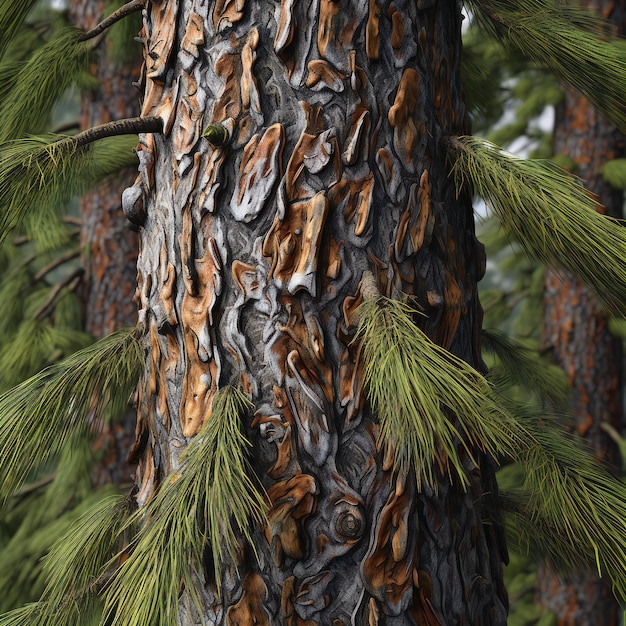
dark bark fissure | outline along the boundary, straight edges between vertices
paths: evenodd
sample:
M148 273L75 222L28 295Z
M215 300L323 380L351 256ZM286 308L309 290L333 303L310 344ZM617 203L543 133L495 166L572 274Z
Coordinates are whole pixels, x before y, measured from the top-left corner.
M425 310L424 330L436 341L479 368L480 308L475 287L484 269L483 251L475 238L469 193L457 198L448 170L442 137L468 131L458 76L461 14L455 1L314 0L298 3L171 1L151 4L145 16L145 93L142 115L162 118L164 134L142 136L140 176L126 195L143 221L138 267L140 320L147 330L147 370L138 394L139 504L151 497L163 476L177 468L185 446L210 416L214 392L235 378L257 407L245 426L253 445L253 463L271 501L268 527L255 530L259 562L248 558L224 577L221 602L209 579L203 593L208 623L245 624L505 624L507 599L501 583L501 562L506 557L498 529L481 505L482 492L493 488L493 469L486 460L479 469L466 462L472 485L467 493L442 477L437 490L417 490L414 476L393 475L376 445L378 425L365 400L354 312L362 297L362 275L371 270L382 293L395 298L411 294ZM212 149L200 134L216 121L233 126L229 144ZM192 609L181 609L181 624L193 624Z

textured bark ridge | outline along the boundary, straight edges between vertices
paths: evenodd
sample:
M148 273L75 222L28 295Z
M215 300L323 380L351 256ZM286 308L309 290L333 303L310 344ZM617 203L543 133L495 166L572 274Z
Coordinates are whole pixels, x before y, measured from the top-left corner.
M148 331L146 375L139 389L138 437L134 452L140 459L140 505L178 465L182 450L210 416L216 389L234 380L249 394L257 409L244 423L253 445L252 461L271 501L268 526L255 530L259 562L244 546L238 576L233 567L223 582L223 598L218 600L208 571L204 619L211 624L347 625L352 624L505 624L506 598L500 581L505 549L479 498L494 487L491 466L468 467L473 485L467 493L442 479L438 491L418 493L414 476L395 476L377 448L377 421L365 401L359 345L353 342L364 271L372 271L383 295L413 294L429 316L421 322L432 339L479 367L480 310L475 286L484 269L483 251L475 239L469 197L456 198L440 138L467 130L458 77L461 11L454 0L325 0L237 1L165 0L148 4L144 19L145 57L143 115L161 116L165 134L142 136L140 177L126 194L143 223L138 267L140 319ZM233 131L228 145L214 148L202 136L203 127L218 121ZM181 605L181 625L200 621Z

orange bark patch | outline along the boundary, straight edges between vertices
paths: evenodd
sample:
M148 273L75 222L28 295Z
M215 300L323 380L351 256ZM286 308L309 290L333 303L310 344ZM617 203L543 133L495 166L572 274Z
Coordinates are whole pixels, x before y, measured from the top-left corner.
M369 10L366 28L366 53L369 60L372 61L379 59L380 37L379 29L380 9L377 4L376 0L369 0Z
M341 22L339 17L340 13L340 4L339 0L321 0L320 4L319 15L317 43L319 52L321 56L325 56L327 51L328 46L339 40L340 36Z
M431 209L431 202L430 197L432 186L429 181L428 170L424 170L420 179L419 189L416 184L411 187L406 209L401 218L397 229L395 245L395 257L398 262L402 262L407 257L417 253L425 243L429 243L432 236L435 219Z
M366 160L368 155L368 145L367 138L370 122L370 115L368 110L364 107L358 107L352 116L350 130L342 156L343 163L350 166L356 163L359 156Z
M292 478L273 485L268 492L271 508L268 514L269 522L265 532L267 539L271 544L274 551L274 560L277 565L281 567L285 557L296 559L302 559L306 552L305 546L306 536L304 529L304 522L315 512L318 490L314 476L304 474L297 474Z
M220 275L222 267L215 241L211 238L207 243L207 250L202 258L193 260L193 270L198 278L192 288L191 275L185 280L187 287L183 300L181 313L186 361L185 375L183 381L180 414L183 434L188 437L195 435L200 429L205 420L210 416L214 394L216 393L221 367L217 354L213 349L212 312L221 289L221 280Z
M388 118L390 124L394 130L394 146L397 153L409 171L414 172L416 168L414 162L415 153L418 142L425 132L424 123L418 119L421 110L420 91L420 82L419 75L416 70L409 68L404 70L396 95L394 104L389 111Z
M270 275L279 287L284 288L292 294L304 289L315 297L317 290L317 269L323 232L330 205L324 191L307 200L290 204L284 220L276 218L264 241L263 255L273 257Z
M242 19L245 6L245 0L217 0L213 14L213 21L214 27L218 32L231 26Z
M238 602L229 608L226 614L226 622L227 626L249 626L253 625L262 626L270 626L269 614L264 605L268 598L268 589L260 575L253 573L248 573L244 578L242 585L242 595Z
M230 208L233 215L239 221L249 222L259 215L272 191L281 173L281 160L285 137L283 128L281 124L275 124L267 129L260 139L258 134L253 136L245 146L239 169L239 175L236 188L230 203Z
M177 25L178 2L173 0L153 2L151 16L152 30L149 37L151 46L146 57L146 69L148 78L156 82L164 82L173 46L177 33Z
M308 63L308 74L305 85L314 91L318 91L326 87L336 92L342 92L344 89L343 81L345 80L346 76L334 68L325 60L317 59L319 60L313 60Z
M401 489L391 494L378 516L375 533L375 544L366 557L363 563L363 572L365 585L369 593L380 602L398 610L406 601L406 594L412 588L413 552L409 545L409 518L414 506L410 495L406 489ZM415 529L411 529L411 539L415 542Z

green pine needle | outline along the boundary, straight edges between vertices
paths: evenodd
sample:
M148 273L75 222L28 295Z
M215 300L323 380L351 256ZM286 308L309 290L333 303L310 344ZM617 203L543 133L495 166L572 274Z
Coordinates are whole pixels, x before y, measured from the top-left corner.
M134 39L141 29L142 25L141 12L133 13L118 21L107 30L107 48L110 56L114 64L121 65L131 62L141 56L141 49L138 43ZM109 15L126 4L126 0L108 0L104 14Z
M477 448L495 457L516 456L527 435L498 404L490 384L475 370L465 362L434 343L410 319L416 313L409 305L381 297L365 301L358 310L359 324L356 337L362 339L364 364L364 382L374 412L380 420L380 441L391 446L395 469L405 471L414 468L419 487L423 482L435 489L438 477L449 475L451 480L457 478L465 487L468 483L467 473L471 468L462 461L463 453L476 463L474 456Z
M38 0L5 0L0 3L0 58L2 57L8 45L20 30L19 28L32 8L37 4Z
M41 624L72 624L77 616L90 609L99 590L107 581L102 578L107 565L120 549L120 541L133 509L131 500L127 496L111 495L103 498L84 513L62 538L56 542L44 560L44 573L48 581L41 599Z
M484 329L482 335L483 350L497 358L497 364L491 367L487 377L491 384L499 390L504 390L514 386L520 386L536 395L539 400L547 402L552 408L563 409L567 406L569 398L569 389L565 375L562 370L541 358L537 353L521 343L515 341L498 331Z
M216 393L211 416L201 431L190 443L179 470L165 480L157 494L136 517L146 520L132 545L131 554L118 571L107 594L105 609L105 623L113 623L117 626L144 626L148 624L176 624L182 586L197 601L195 586L201 578L203 554L208 547L213 559L215 582L219 590L223 567L223 559L227 556L235 562L241 536L253 546L249 523L265 523L266 503L250 474L251 470L245 459L245 449L251 446L241 432L240 415L252 406L248 399L234 387L227 387Z
M506 520L512 543L532 553L541 560L548 560L556 568L565 573L581 567L596 567L600 576L607 576L611 581L617 596L623 598L626 594L626 486L623 481L610 474L598 464L591 454L581 447L572 435L560 431L547 420L539 421L520 415L520 420L532 434L533 445L526 448L517 458L525 475L521 487L505 495L503 505L513 514Z
M92 343L92 339L88 334L77 331L62 331L46 322L28 319L21 322L10 338L3 346L0 356L0 392L9 389L60 358L69 354Z
M40 132L47 125L53 105L89 64L91 53L91 46L89 42L81 42L79 30L71 29L63 29L59 35L38 49L23 66L13 88L6 96L0 105L0 143L23 137L27 134Z
M97 626L99 614L97 608L90 607L86 610L81 610L78 604L73 603L65 605L59 610L45 602L42 601L28 604L23 607L13 610L0 616L0 626ZM49 621L51 615L55 616L55 621Z
M609 309L626 315L626 229L621 222L598 213L596 201L581 185L580 180L548 161L519 159L503 151L493 144L475 137L457 137L449 139L448 148L454 161L452 172L459 192L468 182L494 212L509 235L531 256L552 267L564 269L578 277L590 287Z
M44 211L61 211L72 197L79 194L104 178L137 161L130 147L136 144L136 137L132 135L102 139L89 146L78 147L75 138L52 136L27 138L0 144L0 194L3 204L0 220L0 243L5 238L9 231L25 221L33 229L37 230L37 213Z
M381 425L380 440L391 445L397 470L414 468L418 479L432 486L435 478L434 466L467 484L464 472L470 470L460 458L461 449L472 455L476 449L486 451L497 460L505 456L519 463L525 474L516 502L521 502L512 523L518 539L522 544L538 546L553 562L574 566L595 564L601 574L608 576L623 598L626 594L626 485L600 467L589 452L579 447L573 437L559 429L556 419L529 407L519 405L501 396L469 365L430 341L412 322L413 311L408 305L378 296L365 301L358 310L359 324L357 335L362 341L365 383L369 399Z
M468 0L473 12L479 19L479 23L508 46L519 51L529 59L553 72L557 77L578 90L607 116L621 131L626 131L626 58L624 44L607 36L611 27L593 10L557 0L527 0L520 2L509 0Z
M3 460L0 470L0 500L5 498L20 486L34 468L43 466L52 457L60 452L65 441L74 434L99 427L106 407L124 405L137 382L143 360L139 344L139 329L134 328L121 330L68 357L63 361L46 369L0 396L0 456Z

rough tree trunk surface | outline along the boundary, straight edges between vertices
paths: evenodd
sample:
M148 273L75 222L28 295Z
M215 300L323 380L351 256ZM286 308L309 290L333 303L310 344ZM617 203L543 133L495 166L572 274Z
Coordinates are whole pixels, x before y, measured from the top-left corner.
M131 184L136 173L131 168L116 179L107 181L94 191L82 197L80 201L81 233L81 263L85 270L82 294L84 302L84 330L99 338L107 335L123 326L132 326L136 323L137 313L132 297L136 287L136 264L138 239L121 210L120 196L124 188ZM109 121L133 117L139 114L139 93L131 87L131 82L138 79L140 64L140 49L138 45L136 62L125 65L114 65L111 60L106 40L102 40L96 52L97 60L91 69L99 84L98 89L82 94L80 128L84 130ZM126 421L107 424L97 446L105 450L104 458L96 469L95 483L128 483L134 470L126 461L133 439L134 415L129 415ZM69 20L82 30L89 30L103 19L106 2L102 0L79 0L71 3Z
M147 370L140 386L136 456L141 458L138 502L144 504L166 474L176 469L186 445L210 416L215 391L231 381L243 386L257 409L243 424L253 444L252 462L270 498L269 526L255 530L259 562L244 548L238 576L232 568L223 580L223 600L218 600L208 571L204 595L206 624L289 624L293 625L506 624L506 596L500 578L505 549L479 498L494 487L491 467L471 468L468 492L442 478L437 492L417 490L414 476L394 476L376 447L378 425L365 400L359 346L353 343L363 272L372 270L383 295L413 294L429 316L421 324L432 339L479 367L480 308L475 287L485 268L483 251L475 239L470 196L456 197L440 139L467 131L458 73L461 13L455 0L311 0L253 1L165 0L148 4L144 19L145 58L143 114L161 116L165 134L142 136L140 176L124 196L125 212L142 223L138 266L140 322L145 325ZM213 149L200 134L211 121L233 124L233 136L227 146ZM202 623L182 603L180 624Z
M618 447L601 426L606 423L619 430L622 420L621 340L611 336L607 326L607 317L592 294L582 283L571 276L548 271L546 275L544 301L544 344L553 354L554 362L565 371L573 391L574 430L585 439L602 459L617 468L620 464ZM595 193L608 214L618 217L622 214L623 192L612 188L602 179L601 168L606 161L624 156L624 137L584 98L574 91L568 91L557 111L553 153L565 155L577 163L575 173L586 181L586 187ZM615 626L622 623L622 612L612 593L610 583L602 580L592 570L577 572L571 581L564 581L545 568L539 572L537 600L556 614L559 626ZM603 0L586 3L597 9L623 32L626 25L626 1Z

